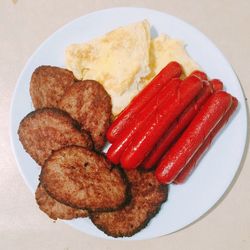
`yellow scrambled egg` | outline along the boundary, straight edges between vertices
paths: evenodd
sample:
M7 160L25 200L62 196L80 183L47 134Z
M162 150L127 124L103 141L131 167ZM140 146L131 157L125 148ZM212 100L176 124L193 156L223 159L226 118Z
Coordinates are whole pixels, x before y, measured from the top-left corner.
M192 71L200 68L186 53L184 43L170 38L165 35L162 35L151 40L150 31L150 26L147 20L139 22L135 23L119 28L89 42L81 44L72 44L66 50L66 65L68 69L72 71L76 78L80 80L88 79L92 79L101 83L110 95L112 100L112 111L114 115L119 114L129 103L136 94L165 66L171 61L177 61L182 65L184 70L187 75Z
M112 110L115 115L119 113L127 106L130 101L140 90L139 82L141 78L149 74L150 71L149 66L150 31L150 25L145 19L144 21L135 23L122 27L110 32L103 36L87 43L70 45L66 50L66 67L73 72L76 78L81 80L86 79L92 79L101 83L110 95L112 100L113 110Z
M199 69L199 67L197 63L192 60L185 50L185 44L182 42L178 40L174 39L172 39L166 35L161 35L151 40L150 55L150 66L151 72L146 78L147 82L154 76L160 72L162 68L166 66L169 62L174 61L176 61L182 65L185 76L189 75L192 71Z

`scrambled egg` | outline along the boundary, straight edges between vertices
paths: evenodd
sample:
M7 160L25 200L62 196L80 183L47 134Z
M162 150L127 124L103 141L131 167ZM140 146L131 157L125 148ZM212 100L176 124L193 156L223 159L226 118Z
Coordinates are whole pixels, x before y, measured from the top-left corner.
M182 65L185 76L189 75L192 71L199 69L199 68L198 64L191 59L187 53L185 49L185 45L183 42L173 39L170 38L166 35L161 35L151 40L150 55L150 63L151 73L145 78L149 81L152 77L159 73L163 67L165 67L168 63L172 61L176 61Z
M150 33L150 26L147 20L139 22L135 23L119 28L108 33L87 43L81 44L72 44L66 50L66 65L68 69L72 71L75 76L78 80L91 79L98 81L102 84L111 97L113 106L112 111L114 115L119 114L139 92L157 73L171 61L178 61L183 67L185 75L187 75L199 67L188 55L185 50L185 45L180 41L172 39L165 35L162 35L151 40Z
M88 79L92 79L100 82L111 96L113 109L113 114L116 115L122 111L129 103L132 98L138 93L141 88L139 82L141 78L149 74L150 71L149 66L150 31L150 25L145 19L144 21L135 23L122 27L110 32L103 36L87 43L83 44L74 44L69 46L66 50L66 65L68 69L72 71L76 78L80 80Z

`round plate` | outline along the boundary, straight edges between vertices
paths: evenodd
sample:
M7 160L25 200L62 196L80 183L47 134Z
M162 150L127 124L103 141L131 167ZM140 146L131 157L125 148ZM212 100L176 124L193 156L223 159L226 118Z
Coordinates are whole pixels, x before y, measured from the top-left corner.
M223 55L209 39L195 28L175 17L154 10L139 8L114 8L95 12L79 18L64 26L48 38L33 54L25 66L18 80L11 107L11 140L18 167L26 183L33 193L37 187L40 168L24 150L18 139L17 132L19 124L23 117L33 110L29 89L30 78L35 68L41 65L52 65L64 67L64 53L66 46L72 43L81 43L106 33L120 26L145 19L149 21L152 26L152 37L162 33L174 38L183 40L186 44L186 48L191 57L197 62L210 78L220 78L224 83L225 89L239 100L239 106L237 111L226 127L217 137L209 151L202 159L197 169L185 185L170 185L169 200L163 205L158 215L152 219L147 227L132 237L125 239L147 239L172 233L192 223L207 212L223 195L232 181L240 165L246 143L247 129L247 120L245 100L239 81L232 68ZM66 223L88 234L99 237L112 239L96 228L88 218L68 221Z

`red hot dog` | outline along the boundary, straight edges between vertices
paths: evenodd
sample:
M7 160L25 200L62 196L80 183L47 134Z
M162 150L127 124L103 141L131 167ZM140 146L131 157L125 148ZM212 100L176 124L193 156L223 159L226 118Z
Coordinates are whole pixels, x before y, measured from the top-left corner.
M131 169L135 168L140 165L147 155L152 149L157 142L172 123L180 114L200 91L202 89L203 85L200 79L194 76L190 76L185 79L180 85L175 95L174 95L165 102L165 104L160 106L148 119L141 130L137 132L137 133L133 140L124 152L121 157L121 165L126 169Z
M158 107L160 105L163 103L174 94L175 94L181 82L181 80L176 78L174 78L156 95L154 99L153 97L138 114L129 123L121 132L119 138L117 138L115 142L112 144L107 153L107 157L112 163L117 164L121 161L120 160L121 155L127 147L133 138L133 137L138 130L140 130L147 119Z
M224 91L220 91L215 93L209 98L179 139L161 160L156 170L156 176L158 180L162 183L167 184L172 182L191 159L196 152L213 129L222 118L226 112L230 108L232 101L232 96Z
M215 92L218 91L223 90L223 83L218 79L213 79L209 81L211 84Z
M181 133L191 121L197 113L201 106L213 92L211 85L207 82L205 82L203 88L197 97L192 102L184 111L164 134L163 136L145 159L141 165L146 169L149 169L155 166L166 151L171 145L178 137Z
M236 109L238 105L238 100L234 97L233 96L231 108L226 112L224 116L212 131L203 144L198 150L192 158L184 168L179 174L174 181L175 184L181 184L185 182L189 177L192 173L196 167L198 162L204 154L204 153L209 147L215 137L222 128L228 121Z
M179 78L182 72L182 68L180 64L176 62L170 62L165 68L164 67L156 77L136 96L133 99L130 103L119 115L114 121L111 125L106 134L108 141L112 143L118 138L122 130L126 127L128 123L150 100L152 98L173 78Z
M203 72L198 70L196 70L192 72L191 75L195 75L196 76L202 80L208 80L208 78L206 74L206 73Z

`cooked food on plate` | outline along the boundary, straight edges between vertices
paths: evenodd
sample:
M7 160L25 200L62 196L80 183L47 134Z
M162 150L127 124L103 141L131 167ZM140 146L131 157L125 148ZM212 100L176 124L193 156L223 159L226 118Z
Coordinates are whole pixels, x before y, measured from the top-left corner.
M232 103L230 107L226 112L223 117L217 124L213 129L209 135L204 141L202 145L199 148L191 159L186 165L182 171L178 174L174 181L175 184L181 184L185 182L194 170L197 165L197 163L203 155L210 145L212 141L222 128L228 121L232 115L235 111L238 105L238 100L234 97L232 97Z
M201 146L214 129L216 125L220 122L233 104L233 97L229 94L223 91L218 91L211 96L206 102L177 141L164 156L157 167L156 171L156 175L158 179L161 183L172 183L181 171L192 158L194 154ZM230 115L226 117L230 118ZM232 113L230 110L230 114ZM214 138L210 138L211 140Z
M39 66L32 74L30 84L30 93L35 111L30 112L20 123L18 131L19 139L27 153L41 166L40 181L35 194L38 207L51 218L67 220L89 216L93 223L106 234L115 237L126 237L131 236L143 229L157 213L168 196L168 184L182 184L186 182L209 146L214 138L232 116L238 105L237 99L223 90L223 82L218 79L210 79L187 53L183 42L163 34L151 39L149 22L145 20L118 28L102 36L81 44L70 44L66 50L66 69L53 66ZM111 144L106 153L102 152L108 140Z
M115 116L119 114L150 80L159 73L162 68L172 61L176 61L180 63L184 69L183 74L189 74L193 71L199 69L199 65L190 58L185 49L185 43L176 39L172 39L164 34L152 39L150 32L150 23L146 20L143 21L130 24L116 29L102 36L87 42L80 44L72 44L67 47L66 52L66 67L73 72L74 76L79 80L90 79L96 80L102 84L111 97L112 101L112 111Z
M133 120L139 112L141 110L147 105L149 109L154 108L149 102L152 98L156 99L156 95L166 84L168 82L173 78L177 78L181 76L182 70L181 65L175 62L171 62L165 67L161 71L137 96L133 98L133 99L129 104L123 111L115 120L111 125L107 132L107 138L110 142L114 142L118 137L119 139L122 129L129 126L129 123L133 122Z
M145 158L141 164L145 169L150 169L157 165L157 164L165 152L170 148L172 144L179 136L195 116L197 112L208 98L213 92L213 88L212 87L209 83L205 82L202 90L194 99L185 109L182 113L171 125L164 133L163 135L158 141L152 150Z
M61 110L53 108L42 108L44 109L39 109L28 114L20 123L18 131L19 138L24 148L39 165L43 166L45 162L52 152L61 148L68 145L77 145L89 148L92 148L93 143L91 138L87 132L80 129L80 125L67 113Z
M181 64L183 69L183 75L186 76L190 74L194 71L200 69L200 66L190 57L186 51L185 47L185 43L183 41L171 38L166 35L162 34L157 37L151 40L150 55L150 66L151 72L145 79L147 83L165 67L169 62L175 61Z
M46 107L57 107L58 102L63 95L66 89L74 83L75 78L72 72L68 70L54 66L50 66L46 65L47 66L40 66L33 72L30 83L30 93L34 107L38 109Z
M108 235L115 237L131 236L145 227L146 227L149 222L158 212L163 202L167 201L168 191L168 185L161 185L157 180L153 172L144 172L137 170L133 170L131 171L126 171L131 186L132 198L130 203L123 208L119 210L112 212L105 212L91 213L90 217L92 221L97 227L103 231Z
M156 96L153 101L155 108L150 105L149 107L145 106L147 108L148 118L144 120L144 118L140 116L142 121L135 136L131 138L130 142L121 155L120 160L123 167L127 169L131 169L139 166L147 155L153 148L154 146L161 137L165 131L192 100L199 92L202 88L202 82L196 76L191 76L186 78L183 82L179 79L172 79L166 86L168 94L167 96L164 90L159 92L160 96L163 92L163 98ZM112 149L113 144L109 150L113 150ZM144 112L143 108L141 112ZM116 139L119 140L120 138Z
M77 82L68 88L66 92L63 96L59 103L58 107L63 110L67 112L75 119L80 123L82 129L86 130L90 133L94 143L96 149L101 150L105 144L106 132L110 124L111 120L112 110L111 99L101 84L93 80L85 80Z
M41 172L40 177L41 183L45 189L52 197L61 202L72 207L94 211L109 211L117 209L127 203L130 198L130 196L126 177L120 168L112 166L108 160L102 155L89 150L83 147L75 146L68 146L52 153L45 163Z
M92 79L101 83L112 98L113 114L116 115L122 110L139 91L141 87L140 78L145 77L150 73L149 64L150 34L150 26L147 20L144 21L135 23L119 28L91 41L80 44L71 44L66 50L66 67L73 72L73 73L78 80Z
M215 137L215 136L227 122L236 109L238 103L237 99L223 90L223 84L220 80L216 79L209 80L204 72L198 71L194 71L188 76L182 80L178 78L173 78L165 82L165 86L160 88L160 81L158 80L159 86L156 79L172 71L166 71L170 64L169 64L148 84L116 119L110 127L107 133L107 137L112 144L107 153L108 159L115 164L120 164L125 169L133 169L138 167L142 167L146 169L156 168L156 178L163 184L169 184L173 183L177 184L184 183L188 178L209 145ZM136 99L142 99L151 92L155 91L155 84L159 88L155 95L139 110L140 104L136 104Z
M61 203L52 198L46 191L41 184L39 184L35 193L35 195L36 201L42 211L47 214L50 218L54 220L59 219L70 220L72 219L82 217L80 218L86 217L88 216L88 212L87 210L74 208L71 207Z

